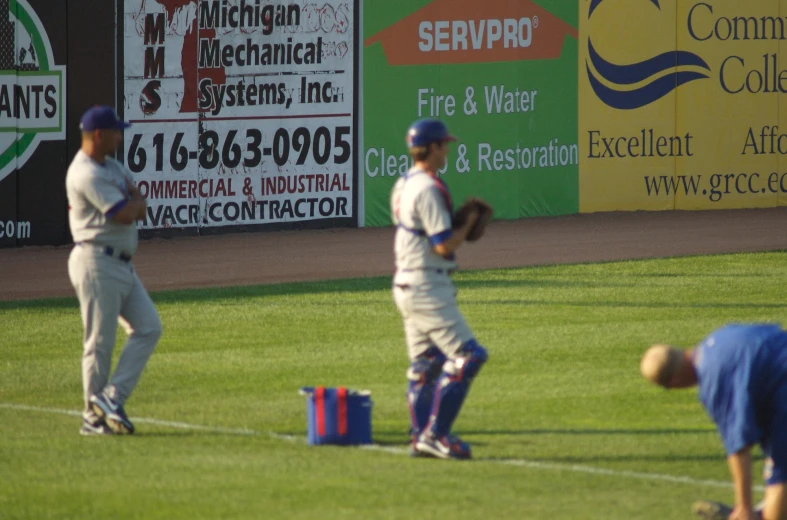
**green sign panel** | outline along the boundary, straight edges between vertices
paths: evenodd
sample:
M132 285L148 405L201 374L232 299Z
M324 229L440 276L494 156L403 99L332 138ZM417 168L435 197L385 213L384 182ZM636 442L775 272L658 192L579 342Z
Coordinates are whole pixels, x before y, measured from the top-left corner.
M411 166L405 143L405 131L414 120L427 117L442 118L459 141L454 143L444 177L457 203L470 195L482 196L496 208L496 218L508 219L578 213L577 78L577 1L560 0L400 0L381 5L368 5L364 11L363 88L363 147L361 160L364 189L364 222L367 227L391 225L388 197L394 181Z

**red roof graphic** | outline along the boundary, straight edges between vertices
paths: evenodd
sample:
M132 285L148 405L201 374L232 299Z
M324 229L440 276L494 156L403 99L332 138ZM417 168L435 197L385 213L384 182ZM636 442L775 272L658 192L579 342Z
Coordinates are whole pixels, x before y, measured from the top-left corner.
M389 65L415 65L533 60L558 58L562 51L566 36L579 37L576 29L530 0L434 0L425 7L365 40L365 47L381 42Z

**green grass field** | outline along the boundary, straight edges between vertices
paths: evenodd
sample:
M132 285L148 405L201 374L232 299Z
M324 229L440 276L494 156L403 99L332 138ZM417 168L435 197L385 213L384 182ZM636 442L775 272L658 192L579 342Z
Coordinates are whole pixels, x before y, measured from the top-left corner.
M81 327L76 299L0 303L0 518L278 519L419 518L691 519L690 504L697 498L732 500L721 442L692 390L665 392L645 383L637 368L642 351L654 341L691 345L716 327L731 321L785 321L787 310L783 289L787 274L787 253L766 253L470 272L456 274L460 306L480 342L489 349L490 359L475 382L455 430L473 445L476 460L469 462L410 459L405 453L408 425L404 374L408 363L399 316L390 296L390 278L154 293L166 331L126 409L138 422L135 437L79 437ZM297 390L304 385L347 386L372 390L375 449L306 446L306 403Z

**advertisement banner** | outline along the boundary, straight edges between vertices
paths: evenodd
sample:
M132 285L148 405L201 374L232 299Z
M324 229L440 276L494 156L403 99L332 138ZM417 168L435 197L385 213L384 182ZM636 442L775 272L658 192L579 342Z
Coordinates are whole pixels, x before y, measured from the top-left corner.
M125 118L134 125L125 133L125 159L149 205L142 229L209 227L293 223L323 220L354 223L356 185L353 177L355 150L355 7L351 0L322 0L316 3L248 0L125 0L124 55Z
M780 173L780 156L787 152L787 132L780 132L780 94L787 91L787 72L779 51L786 36L782 3L778 0L718 0L696 1L674 0L592 0L582 4L580 18L579 86L580 212L679 209L694 210L775 206L787 188L787 178Z
M0 0L0 247L46 243L62 237L66 206L63 181L64 171L60 170L65 155L66 119L66 70L64 53L65 29L57 23L65 17L65 5L50 6L39 0Z
M389 5L367 5L364 11L363 98L364 143L360 165L364 183L364 225L383 226L391 224L388 198L394 181L411 166L405 142L406 130L415 119L430 117L442 118L459 140L453 147L446 170L442 172L456 202L470 195L482 196L495 206L496 218L511 219L529 216L570 214L578 212L577 79L577 2L557 0L488 0L482 3L472 0L402 0Z

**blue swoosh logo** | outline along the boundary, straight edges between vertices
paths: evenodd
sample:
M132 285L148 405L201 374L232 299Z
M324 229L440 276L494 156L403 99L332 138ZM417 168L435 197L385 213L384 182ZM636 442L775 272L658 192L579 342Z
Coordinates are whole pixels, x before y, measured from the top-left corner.
M707 78L708 76L697 72L687 71L677 72L661 77L638 89L627 91L620 91L609 88L596 79L588 65L587 72L591 85L598 98L610 107L625 110L636 109L649 104L663 97L680 86L691 81Z
M603 84L591 69L590 65L586 64L587 72L592 88L600 100L611 107L619 109L633 109L648 105L663 97L683 84L700 79L705 79L710 76L700 72L675 70L683 66L696 66L710 71L708 64L698 55L685 51L669 51L641 62L625 65L614 64L605 59L597 52L589 37L588 39L589 59L599 76L609 84L622 86L635 84L657 76L661 76L644 86L634 90L614 89ZM590 14L605 0L591 0ZM660 10L659 0L649 0ZM670 70L674 71L670 74L660 75Z
M611 83L623 85L634 84L673 68L684 66L696 66L711 70L706 62L696 54L684 51L670 51L644 61L628 65L616 65L602 58L597 52L589 38L588 43L590 60L599 75Z

